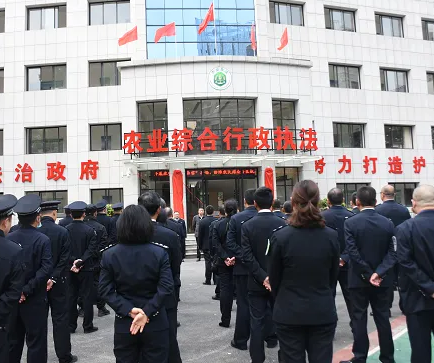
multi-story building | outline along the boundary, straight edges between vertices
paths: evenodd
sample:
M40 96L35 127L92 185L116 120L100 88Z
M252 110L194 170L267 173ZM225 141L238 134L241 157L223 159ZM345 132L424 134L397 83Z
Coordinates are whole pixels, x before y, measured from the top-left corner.
M343 188L347 199L358 186L368 184L378 189L389 182L395 184L399 202L410 205L411 193L418 183L432 182L434 173L434 0L419 1L313 0L300 1L238 0L214 0L216 20L199 36L198 28L212 0L143 0L120 1L0 0L0 191L20 196L35 191L46 199L56 198L66 203L79 199L89 202L105 197L110 202L135 203L140 191L153 188L190 218L199 205L220 203L233 196L242 204L243 190L265 184L274 186L276 197L288 200L294 183L308 177L318 182L322 195L336 185ZM172 22L176 23L176 37L166 37L154 43L156 29ZM138 40L118 47L118 37L138 26ZM279 52L280 39L286 27L290 43ZM310 142L313 129L318 140L316 146ZM304 148L300 139L301 129L305 129ZM252 30L258 49L252 49Z

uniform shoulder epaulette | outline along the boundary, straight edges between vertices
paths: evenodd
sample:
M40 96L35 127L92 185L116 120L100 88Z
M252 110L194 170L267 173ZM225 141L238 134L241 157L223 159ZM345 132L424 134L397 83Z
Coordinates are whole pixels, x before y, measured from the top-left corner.
M243 224L248 221L252 219L254 216L251 217L245 220L241 221L241 224Z
M159 243L153 242L150 243L152 244L165 249L169 249L169 247L165 245Z
M116 246L116 244L112 244L100 250L100 253L102 253L112 248L112 247Z
M289 226L287 223L286 225L280 226L272 231L272 233L273 233L282 229Z
M330 228L336 231L338 231L338 228L334 227L331 226L326 224L326 227ZM346 217L344 218L349 218L347 217Z

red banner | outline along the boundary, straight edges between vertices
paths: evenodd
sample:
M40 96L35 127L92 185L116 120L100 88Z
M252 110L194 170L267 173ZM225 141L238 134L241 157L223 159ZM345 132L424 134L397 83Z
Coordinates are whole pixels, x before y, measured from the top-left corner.
M175 212L179 212L180 218L184 219L184 205L183 207L184 190L183 175L181 171L182 170L175 170L173 173L172 179L173 193L173 211Z
M265 170L264 181L265 186L269 188L273 191L273 196L274 194L274 173L272 168L271 167L267 167Z

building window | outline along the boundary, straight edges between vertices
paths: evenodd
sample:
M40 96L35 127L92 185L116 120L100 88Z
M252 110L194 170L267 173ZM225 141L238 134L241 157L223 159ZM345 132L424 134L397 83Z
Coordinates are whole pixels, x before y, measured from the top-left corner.
M385 125L385 138L386 148L391 149L413 149L412 132L412 126Z
M64 211L63 207L68 204L68 193L65 189L60 191L30 191L26 192L26 195L30 194L34 194L39 195L43 202L44 201L52 201L56 200L61 202L59 205L58 215L60 214L64 215Z
M293 188L298 181L299 181L298 170L297 168L282 168L276 167L276 196L282 203L282 204L286 201L290 200L292 194Z
M273 112L273 124L274 128L279 127L283 127L288 126L289 129L294 131L296 129L295 110L295 102L291 101L286 101L272 100Z
M90 150L92 151L121 150L121 138L122 140L121 124L103 124L99 125L90 125Z
M404 38L403 29L403 18L395 16L387 15L375 14L376 26L376 31L378 35L381 35L398 37Z
M403 93L409 92L408 88L407 71L403 71L390 69L380 69L381 87L381 91L400 92L405 92Z
M4 33L5 31L5 10L0 10L0 33Z
M197 138L207 126L220 138L216 142L216 151L211 151L211 153L234 153L238 143L236 139L231 139L231 150L227 150L222 141L224 137L223 134L227 127L236 128L242 128L245 132L250 128L254 128L256 124L255 117L255 101L246 99L206 99L202 100L184 100L184 126L189 129L193 130L193 150L186 153L190 155L199 154L206 154L210 151L200 151L200 142ZM256 150L248 150L248 137L242 138L242 153L254 153Z
M162 198L168 203L170 202L170 179L168 170L154 170L150 171L143 171L139 172L140 184L140 195L148 191L155 191Z
M2 130L0 130L0 155L4 155L4 131Z
M123 189L121 188L115 188L111 189L92 189L91 192L91 203L94 204L103 199L107 201L108 204L113 204L123 202Z
M231 55L236 56L255 56L254 52L251 48L251 27L255 19L255 13L254 0L223 0L214 2L216 17L216 22L211 22L202 34L198 35L198 29L207 12L212 1L174 0L167 1L155 0L146 0L146 12L147 54L149 59L172 57L193 56ZM175 37L163 37L156 45L154 41L156 29L175 21L177 35L175 44ZM217 51L215 46L217 42Z
M60 89L65 89L67 85L66 65L49 65L51 66L31 67L27 67L27 91L47 90Z
M300 4L293 4L280 2L270 1L270 22L273 23L303 26L303 6Z
M352 195L355 192L361 187L371 185L368 183L339 183L335 186L343 191L344 198L344 202L347 207L350 207L350 203Z
M434 94L434 73L427 73L428 92L430 94ZM1 79L1 74L0 73L0 77ZM1 88L0 89L0 93L1 92ZM1 87L1 84L0 85L0 86ZM1 82L1 80L0 81Z
M130 23L130 1L105 1L107 2L91 3L89 5L89 25L117 24L120 23Z
M364 124L340 123L333 123L334 147L339 148L364 148Z
M329 64L329 70L330 86L337 88L343 88L360 89L360 72L359 67L338 65Z
M4 69L0 69L0 93L4 93Z
M49 29L62 28L66 27L66 5L59 6L52 7L34 8L27 8L27 30L34 30Z
M67 140L66 127L61 127L33 128L26 129L27 145L27 154L59 153L67 152Z
M89 87L112 86L116 86L121 84L121 75L119 70L117 66L118 61L111 61L107 62L93 62L89 63Z
M425 40L434 41L434 20L422 20L423 39Z
M161 102L150 102L142 103L138 104L138 122L139 130L142 134L141 141L141 146L145 153L150 147L148 136L152 136L153 130L157 130L161 129L163 133L168 132L167 101L163 101ZM167 155L167 151L162 153L155 153L147 154L147 156L156 156ZM164 148L168 148L168 140L165 141Z
M418 183L387 183L395 188L395 198L396 202L404 205L408 207L412 206L412 198L414 190L418 187Z
M325 20L326 28L335 30L355 32L356 31L355 22L355 13L354 11L338 9L329 8L325 8Z

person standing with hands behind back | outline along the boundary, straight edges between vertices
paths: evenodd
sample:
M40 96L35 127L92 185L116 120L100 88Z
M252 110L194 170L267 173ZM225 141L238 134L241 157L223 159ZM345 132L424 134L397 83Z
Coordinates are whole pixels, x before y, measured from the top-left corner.
M164 304L166 299L173 295L174 285L167 252L167 246L151 242L154 231L154 227L149 214L141 205L132 205L127 207L119 218L117 229L118 244L110 248L103 253L101 265L101 276L99 288L100 294L116 313L115 323L114 352L117 363L137 363L141 362L154 363L166 363L168 359L169 347L169 324Z

